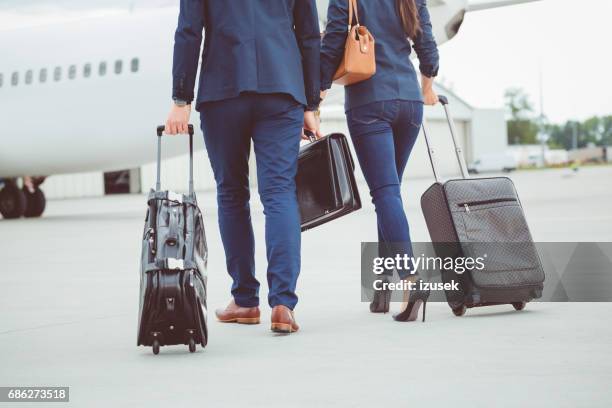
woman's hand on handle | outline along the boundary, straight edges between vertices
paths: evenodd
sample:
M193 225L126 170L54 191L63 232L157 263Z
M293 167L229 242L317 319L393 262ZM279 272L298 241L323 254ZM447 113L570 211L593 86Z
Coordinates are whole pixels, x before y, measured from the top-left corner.
M436 93L433 88L434 77L428 77L422 74L422 91L424 103L426 105L436 105L439 101L438 97Z
M424 104L427 105L432 105L430 106L436 105L439 101L438 97L434 90L430 89L431 90L424 90L423 93Z
M184 134L188 134L188 126L190 117L191 109L191 105L179 106L173 103L172 107L168 116L165 126L165 134L169 135Z

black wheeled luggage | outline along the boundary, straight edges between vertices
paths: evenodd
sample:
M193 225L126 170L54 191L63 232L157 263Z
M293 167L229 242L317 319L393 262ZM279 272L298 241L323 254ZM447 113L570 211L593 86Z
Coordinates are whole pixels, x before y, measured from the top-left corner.
M140 298L139 323L137 345L152 346L154 354L158 354L161 346L184 344L189 346L190 352L195 352L197 343L205 347L208 339L207 324L207 278L206 274L207 248L202 214L198 207L193 185L193 127L189 125L190 166L189 171L189 194L185 195L167 191L161 191L160 180L162 126L158 127L157 177L156 188L149 193L148 206L142 243Z
M316 141L312 132L306 131L312 141L301 147L298 159L298 170L296 178L297 194L301 218L301 230L305 231L348 214L361 208L361 201L354 174L355 164L345 135L338 133L330 134Z
M436 182L422 195L421 205L436 255L441 258L482 258L481 264L462 273L441 269L442 282L457 282L460 289L446 292L447 300L455 315L462 316L467 308L500 304L512 304L517 311L523 309L526 303L541 296L545 277L542 265L527 224L520 201L512 181L508 177L470 178L462 151L455 137L456 133L446 97L440 95L440 101L444 107L461 172L462 178L441 182L436 164L436 157L424 122L423 130Z

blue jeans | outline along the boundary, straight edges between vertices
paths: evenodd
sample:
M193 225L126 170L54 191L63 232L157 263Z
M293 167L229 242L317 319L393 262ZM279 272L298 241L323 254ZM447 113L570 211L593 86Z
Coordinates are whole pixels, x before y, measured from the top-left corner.
M397 254L413 256L408 221L403 206L400 187L404 171L410 154L418 136L423 116L423 103L418 101L388 100L373 103L351 109L347 112L348 126L358 160L368 185L377 216L378 236L380 256L393 256ZM411 272L399 270L400 278L406 278ZM393 271L386 271L387 275Z
M248 170L251 140L253 141L256 160L259 195L264 207L265 221L265 235L268 265L269 306L284 305L293 310L297 302L295 290L300 268L300 247L301 243L300 216L297 201L295 180L304 108L287 94L261 94L247 93L231 99L205 103L200 106L202 128L206 147L217 185L218 216L221 236L225 252L227 269L233 280L231 291L235 301L239 306L252 307L259 305L259 283L255 276L254 246L255 242L251 220L249 202L250 196Z

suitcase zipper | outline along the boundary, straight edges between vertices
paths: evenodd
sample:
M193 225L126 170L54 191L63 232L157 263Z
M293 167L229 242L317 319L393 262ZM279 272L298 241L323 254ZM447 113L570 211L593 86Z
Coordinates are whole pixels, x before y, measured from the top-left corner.
M471 212L470 207L482 205L499 203L506 202L516 202L517 200L513 198L503 198L501 199L497 199L485 200L470 202L459 203L457 204L459 207L463 207L467 213Z

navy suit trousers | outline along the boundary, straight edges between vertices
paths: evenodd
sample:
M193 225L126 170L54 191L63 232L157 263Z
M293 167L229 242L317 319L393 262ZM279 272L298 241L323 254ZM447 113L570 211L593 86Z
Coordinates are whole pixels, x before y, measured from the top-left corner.
M220 232L225 251L227 270L233 280L231 291L237 305L245 307L259 306L259 283L255 275L255 240L251 220L249 201L250 197L248 164L252 140L256 159L259 196L264 206L265 222L265 236L268 266L269 306L284 305L293 310L297 302L295 291L300 268L300 216L297 201L295 180L304 108L287 94L267 94L243 93L237 97L220 101L202 103L200 111L202 127L206 147L217 185L218 215Z

